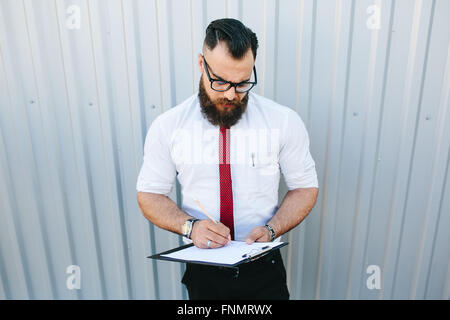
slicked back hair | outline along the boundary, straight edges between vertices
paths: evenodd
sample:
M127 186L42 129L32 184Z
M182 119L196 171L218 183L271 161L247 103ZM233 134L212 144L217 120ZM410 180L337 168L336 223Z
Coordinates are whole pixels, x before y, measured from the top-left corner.
M242 59L250 47L252 51L254 59L256 59L256 54L258 46L258 41L255 33L238 20L229 18L225 18L212 21L207 27L204 44L208 49L213 50L221 40L225 42L232 57L236 59Z

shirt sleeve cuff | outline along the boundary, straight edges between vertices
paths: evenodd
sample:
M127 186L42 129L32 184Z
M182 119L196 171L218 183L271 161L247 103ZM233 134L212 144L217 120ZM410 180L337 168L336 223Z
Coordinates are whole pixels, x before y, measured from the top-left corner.
M164 185L146 184L138 184L136 188L137 191L140 192L145 192L159 194L167 195L172 191L173 185Z
M291 190L299 188L318 188L318 180L316 175L311 175L309 176L302 176L291 178L286 178L285 176L285 181L287 186L289 190Z

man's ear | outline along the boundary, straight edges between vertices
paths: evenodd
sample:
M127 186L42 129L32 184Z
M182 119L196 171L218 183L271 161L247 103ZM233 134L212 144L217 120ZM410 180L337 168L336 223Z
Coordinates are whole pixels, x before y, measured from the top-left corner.
M203 72L203 58L202 54L199 53L198 56L198 65L200 74L204 73Z

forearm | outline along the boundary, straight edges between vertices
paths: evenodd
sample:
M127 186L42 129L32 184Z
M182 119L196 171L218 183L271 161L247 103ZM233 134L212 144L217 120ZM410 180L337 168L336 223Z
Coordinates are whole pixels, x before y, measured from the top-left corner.
M287 232L295 227L303 221L312 209L314 207L318 194L318 188L301 188L288 191L283 200L280 207L272 218L268 223L275 231L277 237Z
M186 220L192 217L181 210L178 207L171 199L164 195L144 192L138 192L137 197L138 203L142 213L143 213L144 217L157 226L163 229L179 234L181 234L181 226Z

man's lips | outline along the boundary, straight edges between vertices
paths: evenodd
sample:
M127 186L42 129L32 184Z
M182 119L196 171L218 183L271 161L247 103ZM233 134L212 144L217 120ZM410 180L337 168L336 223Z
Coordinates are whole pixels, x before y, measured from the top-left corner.
M223 110L226 109L231 109L235 107L236 107L236 105L232 103L216 103L216 108Z

